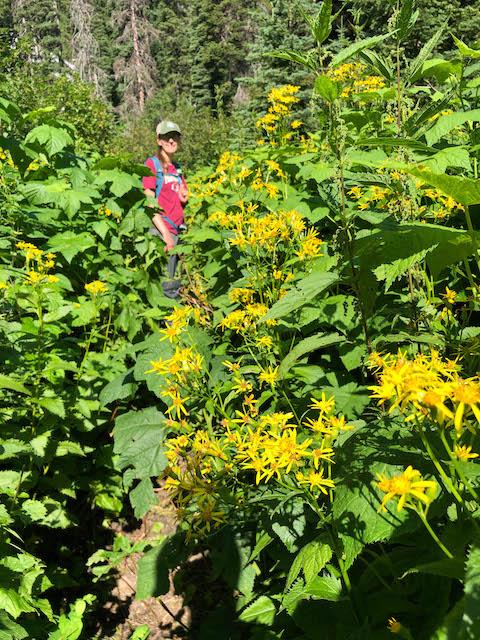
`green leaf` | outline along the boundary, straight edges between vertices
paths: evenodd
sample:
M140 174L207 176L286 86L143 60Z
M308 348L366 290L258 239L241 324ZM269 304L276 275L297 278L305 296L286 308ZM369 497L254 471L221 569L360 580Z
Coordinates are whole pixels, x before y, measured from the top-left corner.
M288 590L300 573L303 570L307 586L314 579L330 560L333 555L333 551L325 534L321 535L301 549L291 566L286 583L285 590Z
M25 612L34 612L35 608L24 598L18 594L15 590L12 589L0 588L0 609L3 609L15 619Z
M36 142L43 146L49 155L53 155L68 146L73 146L74 143L72 138L66 130L46 124L44 124L34 128L33 130L28 133L25 139L25 143Z
M448 133L455 128L467 122L476 122L480 121L480 109L474 109L476 110L465 111L461 111L441 116L439 116L432 127L424 134L428 145L432 146L444 137Z
M311 26L313 35L318 44L320 45L329 37L331 30L331 22L332 0L324 0L321 5L319 10Z
M462 623L463 628L467 631L467 637L472 639L480 637L480 547L477 539L472 546L468 554L464 586L465 600L465 606Z
M153 489L153 485L150 478L143 478L130 493L130 499L134 512L136 518L139 519L148 512L150 508L158 504L158 500Z
M435 77L441 85L447 80L450 75L459 75L461 72L461 63L458 61L447 61L441 58L426 60L421 67L411 79L412 84L424 77Z
M313 71L317 71L317 65L314 59L310 55L305 56L294 50L280 50L265 54L271 56L276 57L294 62L312 70Z
M55 398L45 397L43 398L32 398L31 401L45 409L49 412L62 418L65 418L66 414L64 404L62 398Z
M115 400L119 400L127 398L133 395L139 386L135 381L133 375L134 368L132 368L118 376L104 387L100 393L99 397L101 409Z
M356 42L342 50L334 56L330 64L331 69L341 65L350 58L354 57L359 53L364 50L374 46L379 43L388 38L391 37L392 33L370 37Z
M4 375L5 374L0 374L0 389L7 389L28 395L31 395L31 393L20 381L8 376Z
M13 640L24 640L29 635L25 629L11 619L11 617L4 611L0 611L0 640Z
M342 91L342 86L340 82L332 81L327 75L323 75L315 78L315 91L324 98L327 102L332 103L338 98Z
M447 558L417 565L408 569L401 577L402 579L408 575L414 573L424 573L452 578L462 581L465 573L465 561L463 557L456 557L452 558Z
M275 617L276 612L276 608L274 603L268 596L262 595L245 609L239 616L239 620L246 623L253 623L271 626Z
M9 514L5 506L5 505L0 503L0 526L5 526L11 524L13 521L13 519Z
M420 69L422 69L423 65L431 53L438 43L443 33L445 27L443 26L426 42L415 59L411 61L407 72L407 82L412 82L412 78L414 78Z
M396 37L399 42L409 36L413 28L418 17L418 11L413 14L413 0L403 0L400 11L397 16L396 26Z
M117 197L122 197L132 189L141 189L141 184L139 176L129 174L123 171L116 169L110 170L103 170L99 172L95 179L95 184L100 185L104 185L110 182L110 190L113 195Z
M342 584L340 579L335 577L316 577L310 584L306 586L306 594L311 596L316 599L328 600L334 602L342 600L346 598L342 593Z
M61 253L70 264L72 260L77 254L85 251L92 246L96 246L97 242L93 236L86 232L79 233L70 230L57 234L48 241L48 246L51 252L56 253Z
M47 515L37 522L40 524L52 528L58 528L65 529L75 524L71 518L68 515L67 511L61 503L51 498L45 498L42 502L47 511Z
M472 179L456 176L443 174L438 174L431 171L410 167L406 165L402 170L423 180L429 184L436 187L446 194L451 196L457 202L467 206L480 203L480 181Z
M271 308L262 319L262 322L283 317L295 310L300 308L308 303L311 303L314 298L331 285L338 281L338 275L330 272L320 272L318 273L313 273L296 283L296 288L290 291L277 302Z
M138 561L137 582L137 588L135 596L135 600L142 600L152 596L155 597L161 596L169 592L170 588L169 575L169 568L167 563L163 556L163 545L149 551Z
M27 499L22 503L21 507L22 511L27 515L30 522L34 522L42 520L47 516L47 510L43 503L37 500Z
M136 627L136 628L133 633L130 637L130 640L147 640L150 634L150 628L148 624L143 624L143 625Z
M163 443L165 424L165 416L154 407L139 411L131 411L117 419L114 430L114 451L119 454L118 466L121 470L131 465L136 469L137 477L146 478L156 475L160 475L168 463L165 453L167 449Z
M320 333L301 340L287 355L282 361L277 372L277 379L282 380L293 365L299 358L318 349L324 348L343 341L344 337L337 333L326 334L324 333Z
M480 57L480 50L476 49L473 49L467 45L461 40L452 34L454 40L457 47L462 55L463 56L469 56L473 58L477 58Z
M271 527L273 531L280 539L290 552L296 551L298 548L297 542L304 532L306 525L306 518L304 512L304 504L302 498L292 498L280 505L270 519Z

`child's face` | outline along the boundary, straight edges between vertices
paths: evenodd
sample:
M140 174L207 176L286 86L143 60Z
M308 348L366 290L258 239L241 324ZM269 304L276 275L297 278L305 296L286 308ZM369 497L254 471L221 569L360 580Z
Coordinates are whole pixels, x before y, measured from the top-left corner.
M178 146L181 136L178 132L168 132L165 134L159 135L157 139L160 146L164 149L167 154L174 154L177 150Z

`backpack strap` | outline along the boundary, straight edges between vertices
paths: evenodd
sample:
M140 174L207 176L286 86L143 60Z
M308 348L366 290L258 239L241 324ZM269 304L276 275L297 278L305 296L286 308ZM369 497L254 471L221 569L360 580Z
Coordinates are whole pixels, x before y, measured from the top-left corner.
M157 156L153 156L148 159L153 161L155 167L155 171L157 179L156 181L155 196L157 200L161 191L164 181L164 172L158 157ZM167 222L178 232L178 226L166 216L161 217ZM178 173L176 176L181 185L181 174L182 172L180 166L176 163L174 163Z
M157 179L156 181L155 196L157 200L163 185L164 179L164 173L159 159L157 156L153 156L148 159L153 161L155 168L155 172Z

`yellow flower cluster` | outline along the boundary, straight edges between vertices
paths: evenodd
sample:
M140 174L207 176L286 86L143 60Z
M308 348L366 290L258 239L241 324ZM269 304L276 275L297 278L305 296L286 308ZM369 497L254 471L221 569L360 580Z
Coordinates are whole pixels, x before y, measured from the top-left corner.
M428 217L438 220L458 210L464 210L463 206L455 201L451 196L446 195L437 189L425 188L425 183L419 179L414 179L419 201L428 198L431 202L422 206L417 205L417 198L410 197L405 195L403 185L400 189L395 183L398 182L404 185L406 180L410 179L408 175L401 171L394 170L387 172L392 183L388 186L382 187L374 185L365 189L359 186L352 187L347 193L353 199L358 201L358 208L363 211L371 207L386 210L393 214L398 214L405 210L410 214L414 213L418 216ZM384 169L379 169L378 173L384 173Z
M295 483L318 495L325 494L334 487L330 469L334 455L332 445L340 430L354 428L345 424L345 418L333 416L334 398L312 399L311 408L319 412L315 418L303 424L308 430L305 435L292 420L294 416L291 412L279 412L260 415L255 405L258 401L252 394L245 396L241 410L236 411L237 419L226 418L221 422L222 431L213 435L202 429L192 434L184 424L186 433L167 440L169 465L164 489L168 492L177 509L177 517L188 524L188 530L206 533L226 520L227 514L220 505L220 486L224 488L241 477L243 483L250 476L256 485L273 481ZM238 376L239 363L228 363L232 371ZM324 427L311 429L311 423Z
M50 253L44 254L44 252L31 243L20 241L15 246L24 252L27 270L33 260L35 264L35 269L30 269L24 277L24 283L35 287L48 284L52 284L59 281L59 278L47 272L55 266L54 259L56 254Z
M10 155L10 152L5 150L0 147L0 160L5 161L10 166L16 168L16 166L13 161Z
M372 391L371 397L379 398L379 405L387 400L393 401L390 412L398 407L402 413L409 412L407 420L424 420L427 416L440 426L444 427L455 426L456 436L460 438L464 425L472 433L477 433L472 421L480 422L480 380L478 376L466 379L460 376L458 362L440 359L438 351L432 350L429 355L417 354L414 359L409 359L400 350L396 356L390 354L383 356L374 352L370 359L370 366L377 371L378 384L368 388Z
M121 213L117 212L118 211L113 211L106 206L106 204L102 204L99 210L99 214L108 217L113 216L114 217L116 222L118 223L121 221L122 217Z
M293 134L285 130L289 119L291 115L290 105L300 102L295 95L299 90L300 86L286 85L280 88L272 88L268 94L267 99L271 104L266 114L256 122L256 126L265 130L268 135L272 134L280 128L284 138L288 138ZM294 130L301 126L302 122L295 120L289 125Z
M374 483L380 490L386 494L377 512L383 511L387 511L385 506L388 501L394 498L398 498L397 511L401 511L404 506L409 506L412 500L419 500L428 505L434 497L438 482L423 480L419 471L414 469L409 465L406 470L400 475L394 475L392 478L388 479L385 474L376 473L380 482ZM425 493L425 489L430 489L430 495Z
M332 80L349 84L343 90L341 96L347 98L359 93L366 93L373 92L385 86L385 83L380 76L366 76L367 67L360 63L356 62L354 63L346 63L334 69L329 70L327 74Z
M93 281L93 282L85 284L85 290L92 294L92 295L96 295L97 293L102 292L103 293L107 291L107 285L99 280L98 280Z

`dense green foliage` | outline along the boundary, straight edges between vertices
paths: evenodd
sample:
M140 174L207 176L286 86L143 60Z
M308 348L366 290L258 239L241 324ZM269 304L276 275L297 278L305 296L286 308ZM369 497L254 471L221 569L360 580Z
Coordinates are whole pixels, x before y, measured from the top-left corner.
M91 86L62 74L33 96L39 76L29 61L33 43L3 53L0 160L0 408L3 424L0 440L0 638L55 640L94 637L96 585L126 558L139 556L137 598L160 597L170 590L169 571L178 568L174 584L192 610L191 638L204 640L214 637L258 640L383 639L392 632L409 639L474 640L480 635L478 586L480 490L479 259L480 47L462 36L446 59L437 52L446 30L433 33L414 58L403 59L422 19L408 0L394 8L389 34L375 33L350 45L338 42L343 23L328 0L300 22L298 9L284 3L256 7L228 5L230 13L216 12L204 1L157 8L161 20L192 27L191 38L179 39L182 55L191 56L205 39L205 47L184 86L178 71L171 71L172 85L146 100L141 146L126 138L121 149L145 155L160 101L185 126L187 151L209 166L215 146L224 150L215 169L208 166L190 179L189 230L178 248L187 270L183 304L172 309L160 286L166 258L160 241L149 234L150 214L139 181L146 168L120 158L98 156L113 128L112 114ZM252 51L281 47L249 85L257 126L234 136L225 111L233 93L234 73L247 73L249 61L229 46L248 31ZM139 519L158 503L158 491L167 491L178 515L177 534L157 541L104 540L109 520L131 512ZM65 20L53 21L46 1L33 40L57 52L68 31ZM185 587L190 555L200 550L212 561L201 568L205 585ZM270 80L299 65L299 84L270 89L267 106L257 101ZM117 38L130 29L124 3L118 2ZM127 74L119 75L117 102L128 96ZM305 93L312 94L315 128L305 115ZM228 146L259 137L258 145L232 153ZM201 620L193 607L200 596L210 609ZM225 14L234 27L231 41L222 40ZM115 42L128 69L128 40ZM139 19L156 19L137 1ZM146 639L149 630L141 625L131 637ZM209 126L197 132L195 113Z

